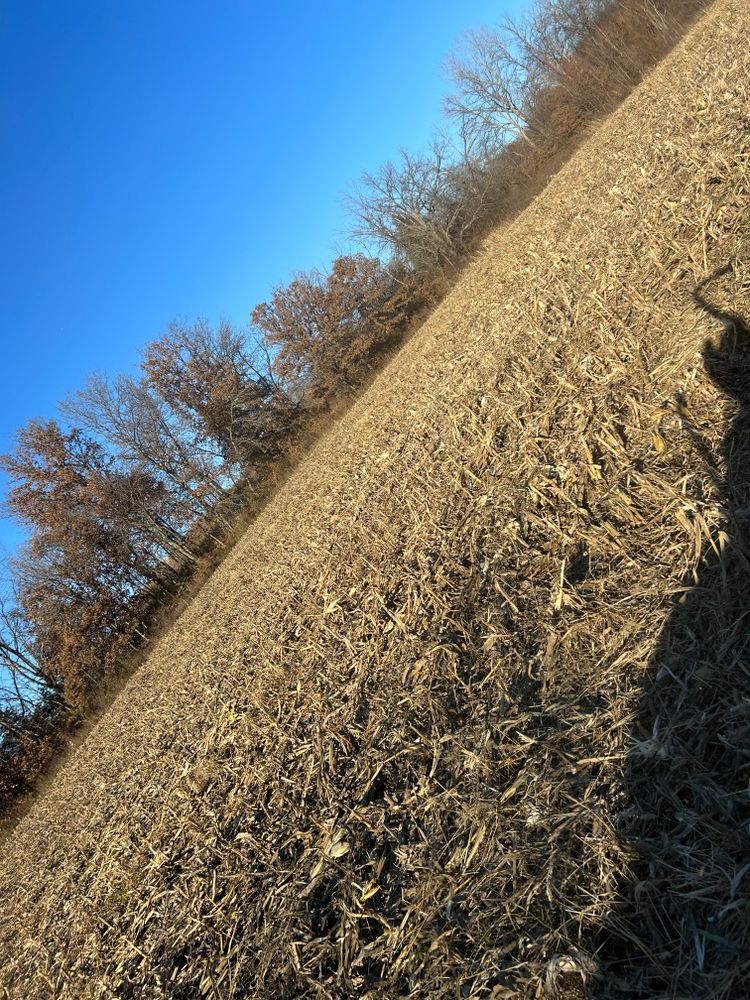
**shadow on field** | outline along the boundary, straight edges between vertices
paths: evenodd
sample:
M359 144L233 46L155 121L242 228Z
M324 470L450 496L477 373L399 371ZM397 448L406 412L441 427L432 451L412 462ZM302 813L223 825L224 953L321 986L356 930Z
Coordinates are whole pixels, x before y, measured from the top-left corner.
M741 315L710 304L716 282L734 272L732 261L700 283L692 295L697 306L723 325L714 342L707 342L702 353L707 375L727 398L729 428L723 442L721 463L694 434L714 476L725 509L723 529L705 549L696 574L683 582L653 657L633 731L634 741L627 774L630 807L620 816L620 838L633 853L632 876L611 916L601 956L604 974L598 997L733 998L750 994L750 694L750 329Z

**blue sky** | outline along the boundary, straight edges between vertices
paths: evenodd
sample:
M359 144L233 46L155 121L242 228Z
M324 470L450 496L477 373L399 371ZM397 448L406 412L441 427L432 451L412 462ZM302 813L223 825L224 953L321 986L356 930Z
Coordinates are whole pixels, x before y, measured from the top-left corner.
M466 29L498 20L522 6L518 0L336 2L259 4L245 0L45 0L3 0L0 6L0 326L4 375L0 400L0 451L8 450L14 430L33 416L53 416L57 401L78 387L90 370L123 371L135 364L140 346L161 333L171 318L202 316L245 323L253 306L295 270L326 266L345 240L346 222L340 195L364 169L373 169L403 146L417 150L429 140L447 85L441 65L456 38ZM15 544L15 528L0 523L0 547Z

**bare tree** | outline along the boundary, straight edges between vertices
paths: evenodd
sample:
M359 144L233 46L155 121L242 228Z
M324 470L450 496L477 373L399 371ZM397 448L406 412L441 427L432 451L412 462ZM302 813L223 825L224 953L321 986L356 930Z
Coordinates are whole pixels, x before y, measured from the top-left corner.
M499 29L482 28L466 34L462 47L447 61L456 91L446 99L445 106L448 115L458 122L459 131L470 144L497 151L510 141L520 138L534 148L537 144L530 133L533 90L525 54L510 32Z
M458 122L459 131L473 144L497 151L516 138L536 149L545 139L539 132L536 112L539 99L552 86L568 89L568 60L584 41L591 41L597 34L601 21L616 5L616 0L536 0L522 19L507 18L496 28L484 28L468 33L457 53L449 59L448 65L456 90L445 102L447 113Z
M198 515L208 515L224 494L226 485L221 482L221 456L212 443L199 439L188 422L176 415L163 398L153 392L145 380L120 375L111 382L99 373L89 377L85 387L63 402L60 408L65 415L108 443L125 464L141 468L152 473L173 493L181 509L181 524L186 528Z
M514 38L525 55L524 63L531 74L535 64L546 77L545 83L558 81L559 66L580 46L584 40L596 31L604 16L615 7L618 0L536 0L520 20L506 19L502 27L510 37Z
M374 174L366 173L355 191L348 199L348 206L355 223L353 235L364 242L375 245L389 256L405 262L418 274L439 272L454 263L467 247L469 238L486 208L488 185L480 162L467 156L461 157L446 137L436 138L427 154L415 156L404 150L398 163L388 162Z

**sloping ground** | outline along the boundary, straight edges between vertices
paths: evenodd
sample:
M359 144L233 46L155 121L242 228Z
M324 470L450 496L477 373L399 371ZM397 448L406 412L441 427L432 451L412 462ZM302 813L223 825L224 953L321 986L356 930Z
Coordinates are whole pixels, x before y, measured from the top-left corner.
M287 997L748 996L750 670L746 530L750 513L746 330L749 292L750 6L743 0L721 0L674 53L599 131L515 224L495 235L445 303L282 489L2 849L1 982L13 998Z

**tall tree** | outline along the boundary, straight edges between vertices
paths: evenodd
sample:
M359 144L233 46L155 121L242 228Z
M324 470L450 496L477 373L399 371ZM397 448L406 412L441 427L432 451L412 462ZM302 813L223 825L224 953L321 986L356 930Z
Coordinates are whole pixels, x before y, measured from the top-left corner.
M328 274L313 271L300 274L286 286L276 288L271 301L257 306L252 315L252 321L263 335L273 354L275 370L279 378L298 397L306 400L308 408L324 406L338 393L353 386L371 362L375 352L397 336L408 314L408 299L378 260L358 255L337 258Z
M197 439L214 442L224 464L223 474L233 478L237 464L244 471L276 454L293 421L293 405L274 376L268 358L263 357L262 371L259 362L260 350L249 351L245 337L224 321L215 330L203 319L189 326L178 323L171 324L164 336L148 345L144 353L142 368L153 391L191 426Z
M108 444L124 465L144 471L158 479L173 496L183 525L188 527L198 516L208 515L224 495L228 483L222 481L222 457L214 442L201 439L190 422L153 389L146 378L119 376L111 381L98 373L88 379L86 386L61 404L62 411L71 420Z
M349 209L355 223L353 235L367 244L374 244L389 256L404 263L418 275L434 275L453 265L468 248L470 238L487 209L491 194L484 168L484 157L469 155L468 145L461 156L446 138L437 138L425 155L414 155L402 150L399 162L387 162L377 172L364 174L358 186L348 200Z
M56 421L31 420L18 434L15 451L0 458L0 463L11 483L6 499L6 509L31 531L33 545L62 545L88 545L100 560L106 559L126 587L137 590L145 580L152 580L163 557L174 549L183 551L179 533L168 524L173 515L167 492L161 484L142 470L122 467L103 445L79 429L63 430Z

